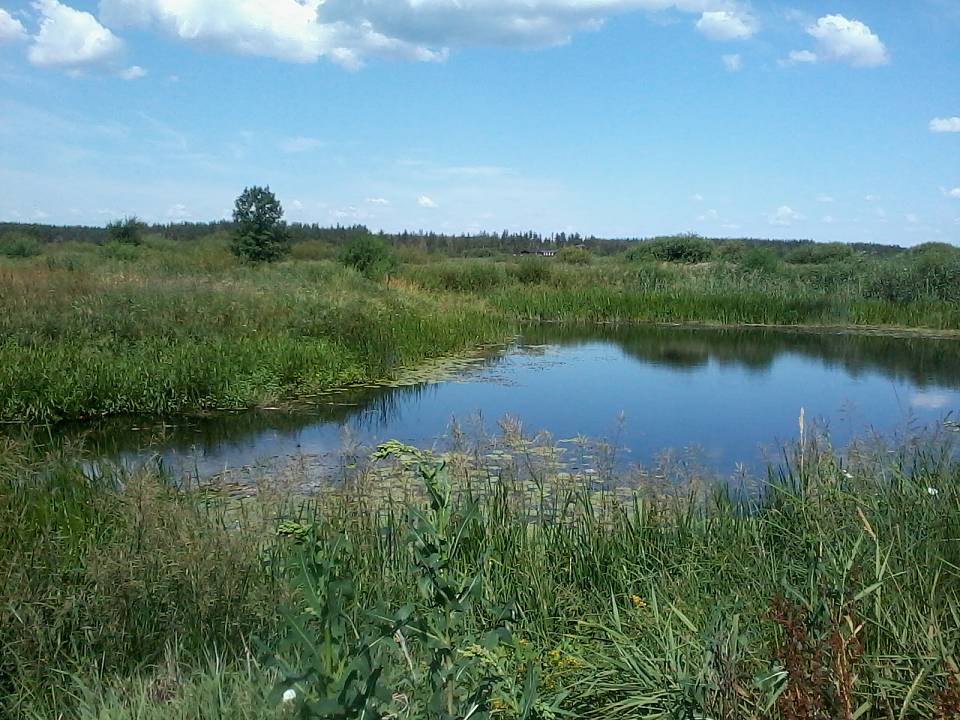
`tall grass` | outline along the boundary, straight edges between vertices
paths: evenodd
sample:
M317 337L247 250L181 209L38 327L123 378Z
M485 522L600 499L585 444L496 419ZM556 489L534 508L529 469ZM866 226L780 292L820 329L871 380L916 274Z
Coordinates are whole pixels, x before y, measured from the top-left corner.
M496 664L497 682L527 687L525 672L536 669L534 717L550 717L551 707L586 718L946 718L960 640L960 468L947 447L928 437L891 448L853 448L842 458L820 438L808 438L791 451L762 494L750 499L708 485L635 484L629 493L583 477L542 472L519 454L514 462L462 452L448 469L454 489L448 520L432 528L431 542L444 549L444 583L475 576L480 595L457 619L451 642L470 656L472 638L505 621L511 638L481 656ZM29 444L11 443L0 457L0 567L3 577L0 683L3 708L14 716L114 718L216 717L215 708L271 708L267 687L277 681L249 651L254 633L267 656L292 640L277 621L276 607L304 608L288 581L294 568L336 568L340 612L350 619L351 637L363 637L378 617L424 613L424 549L413 550L429 495L416 491L416 461L360 463L339 487L298 503L262 501L269 512L241 514L206 494L176 492L157 475L88 477L70 454L43 455ZM428 648L409 633L404 647L393 645L382 673L397 717L429 717ZM402 494L391 498L378 490L387 475ZM494 704L493 717L520 717L505 704Z
M399 283L376 283L330 261L296 261L263 268L241 267L221 245L199 245L173 251L162 242L149 240L142 246L54 248L45 256L0 266L0 420L45 421L123 413L173 413L216 408L242 409L353 382L379 379L428 357L455 352L505 335L507 324L477 301L426 293Z

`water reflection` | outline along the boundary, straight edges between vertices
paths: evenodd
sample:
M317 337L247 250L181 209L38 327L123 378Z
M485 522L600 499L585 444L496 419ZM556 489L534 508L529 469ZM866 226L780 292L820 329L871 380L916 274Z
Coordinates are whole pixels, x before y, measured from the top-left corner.
M325 397L322 402L293 409L158 420L119 418L58 429L65 436L80 437L94 455L132 458L158 454L167 465L203 475L276 457L307 455L315 458L336 455L347 437L372 444L391 437L428 446L448 432L450 421L479 415L491 424L507 414L524 419L527 431L550 430L558 439L579 434L609 438L617 435L633 461L649 461L664 449L698 447L705 460L725 469L761 460L760 448L793 437L800 407L827 427L839 444L869 428L884 431L910 424L933 422L960 407L960 344L957 340L832 333L808 333L762 329L704 329L640 326L539 326L526 329L521 339L440 382L388 388L362 388Z

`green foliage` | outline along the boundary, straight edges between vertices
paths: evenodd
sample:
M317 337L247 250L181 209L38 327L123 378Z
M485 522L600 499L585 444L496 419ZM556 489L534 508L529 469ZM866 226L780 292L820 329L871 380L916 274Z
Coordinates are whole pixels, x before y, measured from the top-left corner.
M753 247L743 255L739 265L745 269L753 272L762 273L773 273L780 267L780 260L774 252L766 248L760 247Z
M13 232L0 236L0 256L5 256L11 258L26 258L34 256L40 253L40 245L35 239L22 233Z
M522 257L519 262L510 268L511 274L520 282L527 285L540 284L546 282L552 277L551 266L543 257Z
M340 262L355 269L362 274L368 277L378 277L385 274L391 270L395 263L391 249L384 240L364 230L351 237L341 248L338 254L338 258Z
M245 189L236 200L233 215L233 220L236 226L231 249L237 257L252 262L272 262L280 259L289 252L289 240L286 228L282 221L283 211L281 204L268 187L251 186Z
M742 241L737 240L723 241L717 249L717 258L725 262L738 263L741 261L748 251L746 244Z
M866 284L866 294L894 303L913 303L927 301L939 301L953 304L960 303L960 253L946 252L939 249L931 249L917 254L911 253L911 260L906 263L886 261L878 265Z
M559 262L569 265L589 265L594 258L588 249L572 246L566 246L559 250L556 257Z
M140 245L147 227L137 216L131 216L123 219L111 222L106 226L108 238L112 242L127 245Z
M628 260L635 261L654 260L664 262L695 264L708 261L712 258L714 250L713 242L694 234L668 236L639 242L627 251L626 256Z
M852 246L842 243L803 243L787 253L785 259L788 263L799 264L823 264L844 262L853 257L854 253Z

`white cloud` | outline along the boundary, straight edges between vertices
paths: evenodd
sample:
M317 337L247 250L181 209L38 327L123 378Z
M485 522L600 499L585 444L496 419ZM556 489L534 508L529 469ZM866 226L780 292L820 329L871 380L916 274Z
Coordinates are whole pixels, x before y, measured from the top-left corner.
M960 187L949 189L942 189L943 193L948 197L954 198L956 199L960 199Z
M817 196L817 201L821 203L832 203L836 200L833 197L827 194L821 194Z
M390 205L389 200L381 197L372 197L368 198L367 197L365 202L369 204L381 206L385 206Z
M835 223L835 218L831 215L826 215L822 218L822 222L826 224L831 224Z
M737 54L722 55L722 61L726 70L730 72L739 72L743 67L743 61L741 55Z
M773 214L769 216L769 220L770 224L778 226L789 226L798 221L805 220L804 216L799 213L788 206L785 205L778 208Z
M913 224L919 223L919 219L917 215L913 213L909 213L905 215L905 219L908 223Z
M0 42L12 42L22 40L27 37L25 28L19 20L15 18L8 12L0 7Z
M304 205L299 199L295 199L289 204L289 208L293 211L301 211L304 209Z
M808 50L794 50L789 53L788 60L788 64L816 63L818 60L817 54Z
M438 205L433 199L426 195L422 195L418 197L417 202L421 207L433 209L438 207Z
M932 132L939 133L960 133L960 117L951 117L939 118L940 117L932 119L929 127Z
M696 202L703 202L704 198L704 196L703 195L699 193L695 193L695 194L691 196L691 199Z
M319 138L300 136L285 138L278 143L278 147L282 152L291 154L309 152L314 151L322 147L325 143Z
M32 5L41 15L39 32L34 36L28 52L29 62L41 66L61 66L76 70L88 65L108 64L116 60L123 51L123 42L89 13L77 10L54 0L35 0Z
M854 66L863 67L883 65L889 63L889 54L885 45L875 33L864 23L837 14L824 16L818 19L816 23L807 28L807 33L816 39L820 50L818 58L847 62Z
M715 10L703 12L696 25L697 30L712 40L726 41L750 38L758 31L758 24L752 16L741 10Z
M147 75L147 71L139 65L134 65L122 70L118 76L125 80L132 80L141 78Z
M324 57L354 69L371 56L391 56L425 61L445 59L450 48L483 45L541 47L566 43L576 32L596 29L611 16L633 10L674 10L702 14L697 26L706 36L724 40L752 36L758 23L733 0L365 0L361 3L354 0L100 0L100 15L110 26L125 24L154 27L183 40L217 46L233 52L271 57L294 62L313 62Z
M921 391L913 394L910 399L911 405L925 409L936 410L946 407L950 402L949 396L944 393Z
M720 219L718 211L715 209L708 209L705 213L698 217L698 220L702 222L718 221Z

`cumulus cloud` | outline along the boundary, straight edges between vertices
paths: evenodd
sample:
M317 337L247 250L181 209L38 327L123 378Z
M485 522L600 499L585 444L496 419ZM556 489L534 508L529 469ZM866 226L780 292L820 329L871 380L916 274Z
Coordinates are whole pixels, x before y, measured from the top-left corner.
M738 54L728 54L722 56L722 61L726 70L730 72L739 72L743 67L743 62L742 57Z
M889 54L885 45L869 26L857 20L848 19L841 14L823 16L815 23L807 28L807 33L817 40L819 51L813 59L824 59L847 62L858 67L880 66L889 63ZM790 54L792 58L802 52Z
M173 221L185 221L191 217L191 213L185 204L177 203L167 209L167 218Z
M451 48L478 45L538 47L567 43L575 32L597 28L611 16L633 10L674 10L702 14L697 25L706 36L721 39L748 37L757 31L757 23L736 0L363 0L147 0L100 0L100 15L110 26L127 24L156 28L184 40L222 47L233 52L272 57L287 61L314 62L323 56L348 67L359 67L368 56L393 56L419 60L443 60Z
M940 133L960 133L960 117L946 117L942 118L938 117L931 120L929 127L930 127L931 132Z
M948 197L954 198L956 199L960 199L960 187L949 189L943 189L943 193Z
M769 216L769 221L771 225L780 226L789 226L798 221L805 219L803 215L785 205L778 208L773 214Z
M146 76L147 72L145 69L137 65L133 65L122 70L119 74L120 77L125 80L134 80Z
M712 40L727 41L751 38L757 31L758 27L756 20L743 10L716 10L703 12L696 25L697 30Z
M433 199L426 195L422 195L418 197L417 202L421 207L433 209L438 207L438 205Z
M35 0L32 5L40 15L40 27L28 51L28 61L39 66L56 66L77 69L88 65L109 64L116 61L123 51L123 42L107 28L100 24L92 14L74 9L55 0Z
M12 42L25 39L26 35L25 29L21 22L4 9L0 7L0 42Z

